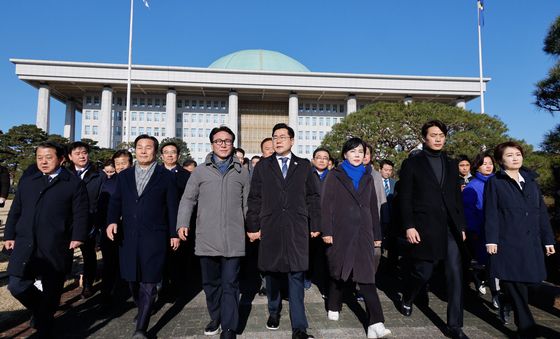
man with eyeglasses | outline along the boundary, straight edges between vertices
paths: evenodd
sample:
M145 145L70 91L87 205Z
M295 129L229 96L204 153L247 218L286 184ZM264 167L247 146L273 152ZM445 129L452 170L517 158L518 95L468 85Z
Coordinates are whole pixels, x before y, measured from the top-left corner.
M314 338L307 333L308 324L305 312L304 297L304 272L308 270L309 258L309 238L319 236L320 214L320 201L318 188L311 170L311 163L306 159L299 158L291 152L295 134L293 129L284 123L273 126L272 138L275 154L261 160L253 173L248 203L249 207L247 214L247 230L250 241L260 240L258 267L266 275L269 318L265 327L271 330L277 330L279 326L282 299L280 293L283 279L287 276L289 293L289 309L292 328L292 338Z
M211 320L204 329L204 335L214 335L221 332L221 338L235 338L239 321L239 272L241 257L245 256L245 216L247 209L247 197L249 193L249 172L233 154L234 133L226 125L212 129L209 136L212 148L204 163L197 167L190 177L180 203L177 224L178 234L183 241L192 233L190 222L194 208L198 204L196 227L195 254L200 257L202 280L208 310Z

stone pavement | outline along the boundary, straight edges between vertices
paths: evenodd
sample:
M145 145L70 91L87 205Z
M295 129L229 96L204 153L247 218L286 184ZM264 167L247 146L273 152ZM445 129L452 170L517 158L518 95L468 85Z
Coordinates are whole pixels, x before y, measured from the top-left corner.
M87 300L82 300L79 295L80 289L76 287L65 293L60 311L57 315L56 326L57 338L130 338L134 330L133 319L135 312L131 299L114 300L115 305L107 315L101 315L97 308L99 293ZM434 282L432 287L437 292L428 294L429 306L415 306L411 318L403 317L398 311L393 300L397 300L398 280L386 279L379 282L380 288L379 292L386 320L386 327L392 330L392 338L435 338L444 337L443 330L445 326L446 303L440 299L441 294ZM149 334L155 338L219 338L203 336L203 329L209 320L203 292L198 287L190 290L190 296L184 296L173 303L158 302L158 308L151 320ZM366 338L366 331L361 321L365 318L364 305L349 298L349 306L345 303L338 322L327 320L323 299L314 285L305 295L307 315L310 327L308 332L318 338ZM465 306L464 331L470 338L502 338L514 336L515 325L504 326L500 322L495 311L489 308L490 302L489 294L481 298L472 289L465 294ZM241 322L242 333L238 338L292 338L288 312L288 303L284 300L279 331L266 330L265 323L267 318L266 297L244 295L241 302ZM558 310L551 307L544 309L532 307L532 311L540 328L541 336L547 338L560 338L560 323ZM18 323L6 330L5 325L0 325L0 337L26 337L33 333L28 327L28 314L20 313Z

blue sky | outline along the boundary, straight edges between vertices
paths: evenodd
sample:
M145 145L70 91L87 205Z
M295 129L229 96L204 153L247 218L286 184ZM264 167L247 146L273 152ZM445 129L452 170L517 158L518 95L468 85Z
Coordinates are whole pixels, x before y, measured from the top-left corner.
M308 0L257 1L195 0L150 0L150 9L143 8L141 0L136 0L133 63L142 64L205 67L220 57L237 50L258 48L276 50L295 58L313 71L413 75L478 76L478 60L475 0L436 0L430 1L402 0L382 1L378 0L346 1ZM0 16L0 130L24 123L35 123L37 91L18 79L9 58L23 58L118 63L127 63L129 0L37 0L31 1L10 0L2 2ZM502 119L509 127L511 136L524 139L537 147L545 133L559 123L560 119L538 109L532 104L534 84L545 76L555 60L542 52L543 39L551 23L560 12L560 0L511 1L487 1L483 31L485 76L492 77L486 96L486 112ZM64 115L64 105L51 99L51 132L62 134ZM469 103L467 108L478 112L480 103L476 100Z

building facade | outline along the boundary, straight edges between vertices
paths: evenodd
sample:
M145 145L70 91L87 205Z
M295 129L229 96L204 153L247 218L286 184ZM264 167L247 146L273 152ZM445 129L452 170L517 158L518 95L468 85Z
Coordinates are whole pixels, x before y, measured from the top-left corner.
M130 117L126 112L127 65L14 59L17 77L38 89L37 126L49 132L50 97L66 103L64 137L75 140L76 112L81 112L81 137L96 140L101 147L115 147L122 142L132 141L140 134L150 134L161 140L168 137L180 137L187 143L194 159L200 162L210 150L208 135L213 127L226 125L236 132L236 146L244 148L248 154L260 154L260 140L271 135L272 126L279 122L286 122L296 130L295 152L302 157L310 157L334 124L366 105L378 101L397 101L401 102L424 101L440 102L465 108L466 102L479 96L480 90L479 78L329 73L312 72L296 60L277 52L262 50L246 50L230 54L219 59L206 68L151 66L134 65L132 69L132 91ZM490 79L484 79L485 86Z

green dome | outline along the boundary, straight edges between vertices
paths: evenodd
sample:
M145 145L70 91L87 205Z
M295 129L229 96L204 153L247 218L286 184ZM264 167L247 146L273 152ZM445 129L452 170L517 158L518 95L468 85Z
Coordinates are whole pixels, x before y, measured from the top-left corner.
M310 72L310 70L296 60L279 52L266 50L242 50L224 56L213 62L208 68L215 69L249 70L266 71L293 72Z

